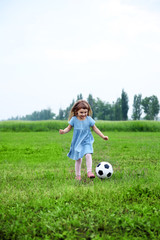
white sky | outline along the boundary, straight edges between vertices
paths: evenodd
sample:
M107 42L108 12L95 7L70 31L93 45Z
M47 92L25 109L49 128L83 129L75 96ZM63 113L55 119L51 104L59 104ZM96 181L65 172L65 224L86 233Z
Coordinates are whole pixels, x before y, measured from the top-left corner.
M51 108L54 113L58 114L59 108L65 109L81 92L85 100L91 92L95 99L99 98L104 101L111 103L121 96L122 88L129 95L130 115L132 115L133 95L141 93L143 98L155 95L160 99L160 0L43 0L0 0L0 30L1 34L0 41L0 120L4 120L13 116L23 116L42 109Z

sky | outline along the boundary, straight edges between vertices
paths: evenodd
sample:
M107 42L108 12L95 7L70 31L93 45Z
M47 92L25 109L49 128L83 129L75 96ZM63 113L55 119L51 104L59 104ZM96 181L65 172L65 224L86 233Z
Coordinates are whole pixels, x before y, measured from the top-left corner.
M95 99L100 98L102 101L111 103L116 101L121 96L122 88L127 93L129 101L129 117L132 113L132 108L134 95L142 94L142 98L156 95L160 101L160 0L42 0L0 0L0 30L1 34L0 41L0 120L7 120L8 118L30 114L35 111L39 111L50 108L54 113L58 114L60 108L64 109L70 105L73 99L76 99L78 94L82 93L84 100L91 94Z

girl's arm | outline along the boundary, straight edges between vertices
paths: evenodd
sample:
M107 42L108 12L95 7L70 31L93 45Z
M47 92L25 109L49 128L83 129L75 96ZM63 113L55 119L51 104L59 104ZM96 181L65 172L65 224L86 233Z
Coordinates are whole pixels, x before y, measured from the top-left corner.
M68 133L72 128L72 127L69 123L68 128L67 126L64 130L62 129L59 130L59 133L62 134Z
M99 136L105 140L108 140L108 136L104 136L102 132L94 125L92 128L95 133L99 135Z

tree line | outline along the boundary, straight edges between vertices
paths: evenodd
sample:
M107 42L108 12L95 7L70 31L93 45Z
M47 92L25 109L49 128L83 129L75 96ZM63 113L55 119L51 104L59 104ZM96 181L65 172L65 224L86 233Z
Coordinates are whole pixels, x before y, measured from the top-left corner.
M55 118L56 116L57 115L50 110L52 109L44 109L46 110L36 111L35 111L31 114L21 117L18 116L14 118L15 117L13 117L8 120L24 120L31 121L46 120L50 120Z
M93 94L89 94L88 98L86 99L90 105L92 109L93 115L91 116L95 119L100 120L119 121L123 120L124 121L128 120L129 101L127 93L123 89L121 93L121 95L116 101L111 103L103 101L99 98L95 99L92 95ZM134 95L132 114L132 120L138 120L142 119L142 114L144 115L143 119L148 120L156 120L160 110L160 105L158 99L155 95L153 95L149 97L142 98L142 94L137 94L139 95ZM83 95L82 94L78 94L76 100L72 100L71 104L65 109L59 109L59 111L58 115L57 115L50 110L52 109L43 110L39 112L38 111L34 111L31 115L27 115L24 117L19 118L19 117L8 119L11 120L29 120L33 121L38 120L49 120L53 119L60 120L67 120L69 116L69 113L72 107L75 102L81 99L83 99Z

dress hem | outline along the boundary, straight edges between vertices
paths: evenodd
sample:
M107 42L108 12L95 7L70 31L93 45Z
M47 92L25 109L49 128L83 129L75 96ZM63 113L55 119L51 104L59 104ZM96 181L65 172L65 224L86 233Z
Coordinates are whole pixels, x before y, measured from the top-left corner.
M78 159L74 159L72 158L67 155L69 158L75 161L79 160L81 158L82 158L87 154L93 154L93 152L87 152L83 154L83 156L78 158Z

